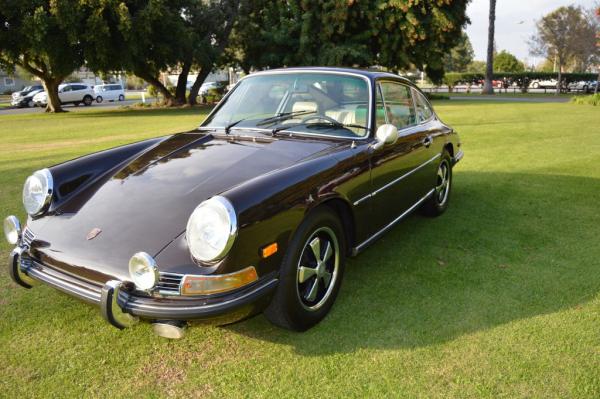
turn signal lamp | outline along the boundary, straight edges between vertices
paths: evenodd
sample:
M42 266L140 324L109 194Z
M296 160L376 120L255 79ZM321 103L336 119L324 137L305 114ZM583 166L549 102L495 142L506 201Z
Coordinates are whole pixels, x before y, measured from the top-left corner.
M259 279L257 273L253 266L248 267L235 273L216 275L208 275L204 276L198 275L187 275L183 278L182 287L182 295L204 295L221 293L233 290L245 286Z
M261 253L262 258L267 258L272 255L276 253L278 249L278 246L276 242L273 243L268 245L262 248Z

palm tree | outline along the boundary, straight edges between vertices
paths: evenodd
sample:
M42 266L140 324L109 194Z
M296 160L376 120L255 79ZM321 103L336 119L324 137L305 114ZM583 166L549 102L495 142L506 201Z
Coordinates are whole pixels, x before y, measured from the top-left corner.
M488 35L487 61L486 68L486 75L483 89L481 94L493 94L494 92L492 81L493 71L494 45L495 17L496 0L490 0L489 20Z

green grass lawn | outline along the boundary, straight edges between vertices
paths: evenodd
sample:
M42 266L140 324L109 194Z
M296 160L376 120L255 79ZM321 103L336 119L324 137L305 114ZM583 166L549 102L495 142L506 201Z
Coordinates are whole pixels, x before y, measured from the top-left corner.
M170 341L155 337L147 323L122 332L104 323L97 310L43 285L27 291L11 283L4 272L0 277L0 396L13 397L356 397L599 398L600 390L600 113L595 107L564 104L460 102L444 101L435 105L440 116L460 132L466 157L456 168L450 210L437 220L413 215L359 256L349 260L342 289L331 314L313 330L300 334L274 328L261 316L226 327L200 326L189 329L184 340ZM148 137L194 127L204 118L201 109L174 110L88 111L58 115L28 115L0 116L0 215L15 213L23 217L19 194L25 177L35 169L89 152ZM0 259L7 259L9 245L0 245Z

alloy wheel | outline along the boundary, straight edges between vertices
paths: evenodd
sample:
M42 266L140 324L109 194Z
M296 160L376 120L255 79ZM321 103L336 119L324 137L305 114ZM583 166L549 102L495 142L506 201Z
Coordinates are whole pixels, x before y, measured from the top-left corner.
M447 160L443 160L440 164L438 168L437 175L437 180L435 190L436 199L439 205L444 205L447 200L450 189L450 167Z
M298 296L303 307L308 310L313 311L317 310L323 306L331 295L337 279L339 270L340 254L338 240L333 230L327 227L321 227L312 233L306 242L303 249L298 263L296 284Z

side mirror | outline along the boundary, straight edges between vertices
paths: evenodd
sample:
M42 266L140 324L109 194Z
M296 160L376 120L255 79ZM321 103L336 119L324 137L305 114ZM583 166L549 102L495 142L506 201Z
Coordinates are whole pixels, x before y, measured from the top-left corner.
M390 124L384 124L379 127L376 132L376 141L372 147L376 150L386 145L392 144L396 142L398 138L398 129L394 125Z

